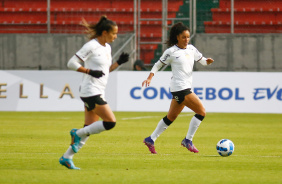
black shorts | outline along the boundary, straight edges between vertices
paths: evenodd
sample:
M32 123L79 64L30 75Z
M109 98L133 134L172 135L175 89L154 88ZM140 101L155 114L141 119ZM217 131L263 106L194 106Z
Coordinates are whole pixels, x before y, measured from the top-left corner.
M191 88L189 88L179 91L175 92L171 92L173 96L173 97L180 105L184 100L186 95L190 94L192 93Z
M85 97L81 97L81 98L84 103L84 104L88 111L90 111L94 109L97 103L99 105L104 105L108 103L100 96L102 95L94 95L96 96Z

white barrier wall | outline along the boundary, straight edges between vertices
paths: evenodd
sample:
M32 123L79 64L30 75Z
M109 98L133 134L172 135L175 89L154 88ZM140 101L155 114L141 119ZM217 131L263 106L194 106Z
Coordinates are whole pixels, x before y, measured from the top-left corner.
M0 111L79 111L83 110L83 105L79 98L78 87L82 77L80 73L69 71L11 71L0 71Z
M193 90L203 102L207 112L231 112L266 113L282 113L282 73L246 72L194 72L193 77ZM0 111L84 111L83 104L78 95L79 84L83 75L73 71L0 71ZM169 91L169 85L171 77L171 72L158 72L153 79L150 87L145 88L141 86L143 80L147 78L149 72L118 71L120 72L111 72L106 93L106 98L113 111L168 111L171 99L171 95ZM183 111L190 111L187 107Z

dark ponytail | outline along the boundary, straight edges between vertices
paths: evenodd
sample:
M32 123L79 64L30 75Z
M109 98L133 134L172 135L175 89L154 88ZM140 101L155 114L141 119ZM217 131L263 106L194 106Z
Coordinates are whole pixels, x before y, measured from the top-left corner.
M183 22L179 22L175 24L171 27L170 31L169 38L166 43L168 46L169 47L170 47L178 43L177 36L183 32L183 31L188 30L190 32L189 28L182 23Z
M84 19L82 19L83 23L82 24L85 28L86 26L86 31L85 31L87 35L90 40L99 37L97 36L101 36L103 31L107 31L108 32L112 30L114 26L117 26L117 24L111 20L107 19L108 18L104 15L103 17L102 15L98 23L94 24L88 24L86 20Z

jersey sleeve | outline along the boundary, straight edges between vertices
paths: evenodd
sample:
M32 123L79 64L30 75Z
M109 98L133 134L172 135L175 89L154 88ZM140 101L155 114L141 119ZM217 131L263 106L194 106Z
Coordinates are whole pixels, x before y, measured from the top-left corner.
M201 61L202 56L203 57L202 53L201 53L197 50L198 49L194 47L194 60L198 62L200 59Z
M171 53L170 49L166 49L162 55L159 60L164 64L166 64L166 65L171 63Z
M88 43L84 44L82 48L76 53L77 58L78 57L85 62L92 54L92 48L90 43L89 45L89 41Z

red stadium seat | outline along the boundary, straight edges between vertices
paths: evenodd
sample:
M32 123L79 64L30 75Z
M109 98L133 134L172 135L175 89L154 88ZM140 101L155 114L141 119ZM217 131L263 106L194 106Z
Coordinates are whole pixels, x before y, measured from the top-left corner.
M235 0L234 3L234 8L273 8L282 7L282 1L280 0ZM231 0L220 0L219 2L220 8L230 8L231 4Z
M45 22L47 21L47 17L46 8L0 8L0 21L15 21L17 22L22 21L26 22L31 21L36 21Z
M47 8L47 1L45 0L2 0L2 7L7 8Z
M267 0L269 1L261 0L235 0L234 3L234 32L237 33L282 33L281 29L282 15L282 0ZM212 15L212 21L208 21L204 22L205 30L206 33L230 33L230 24L231 20L230 11L230 0L220 0L220 8L215 8L211 9Z
M140 48L141 52L140 50L140 56L143 60L147 60L151 61L152 58L154 58L154 51L156 50L158 45L154 44L148 44L146 45L141 45Z
M282 16L282 11L279 10L279 8L272 9L266 8L235 8L234 11L234 20L237 21L243 21L250 20L250 17L252 21L270 21L268 20L276 21L276 18L278 14L281 14ZM223 9L219 9L215 8L213 9L212 10L211 8L213 21L230 21L230 8Z
M47 33L47 24L45 20L44 22L38 21L0 21L0 33L5 33L9 32L10 33L19 33L19 31L22 33Z
M257 22L255 21L251 22L247 21L236 21L234 27L234 33L281 33L282 31L282 22L278 21L270 21L266 22L262 21ZM230 22L214 21L210 21L212 22L204 22L205 26L205 29L206 33L230 33Z

